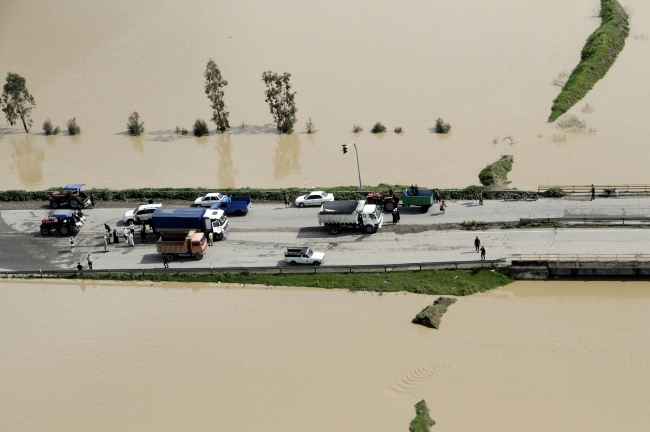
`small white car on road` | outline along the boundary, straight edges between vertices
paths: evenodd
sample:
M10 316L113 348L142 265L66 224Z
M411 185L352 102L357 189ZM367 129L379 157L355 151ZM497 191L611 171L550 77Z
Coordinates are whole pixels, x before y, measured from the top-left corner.
M159 203L155 204L144 204L137 207L133 209L127 211L123 217L123 223L129 224L132 222L136 223L141 222L149 222L151 218L154 211L162 206L162 204Z
M284 253L284 261L292 265L305 264L318 265L322 264L324 260L325 254L321 252L316 252L312 251L309 247L299 247L297 248L287 248L287 252Z
M197 198L194 202L193 206L197 207L200 206L206 207L210 207L214 204L222 200L225 196L220 193L209 193L204 196Z
M334 201L334 195L323 191L312 191L311 193L301 196L297 197L295 201L295 205L302 208L306 206L320 206L323 202L330 201Z

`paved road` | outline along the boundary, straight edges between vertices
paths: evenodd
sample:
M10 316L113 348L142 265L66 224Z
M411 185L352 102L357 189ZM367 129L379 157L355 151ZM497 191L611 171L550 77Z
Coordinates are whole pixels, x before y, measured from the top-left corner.
M372 264L454 260L474 260L478 256L473 251L473 239L477 234L486 246L489 260L517 253L650 253L650 229L519 229L472 232L462 231L396 230L389 225L373 236L351 231L338 236L331 236L317 226L317 209L284 209L283 205L257 204L248 216L231 218L232 231L228 238L211 248L203 261L187 259L173 263L171 267L279 265L284 247L306 244L326 252L326 264ZM153 245L139 245L134 248L123 245L111 245L107 254L103 252L101 236L104 222L115 227L126 209L99 208L87 211L88 219L77 239L79 244L74 255L69 251L68 239L59 236L43 237L38 231L41 218L47 216L47 209L0 211L0 269L17 270L48 269L70 269L89 252L94 254L96 268L160 268L162 263ZM461 222L467 220L494 221L513 221L523 217L535 217L583 214L606 214L617 215L624 210L629 215L650 215L650 199L644 198L591 201L583 200L542 200L535 202L508 203L500 201L488 201L481 207L468 202L451 202L445 217L432 209L428 214L421 214L418 209L403 209L400 228L410 228L444 222Z

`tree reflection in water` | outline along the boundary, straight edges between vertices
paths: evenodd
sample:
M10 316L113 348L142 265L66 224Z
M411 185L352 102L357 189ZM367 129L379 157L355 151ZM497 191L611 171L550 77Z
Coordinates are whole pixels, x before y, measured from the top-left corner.
M230 132L225 132L217 135L217 142L216 149L219 155L219 164L217 172L217 176L218 186L224 188L231 188L235 187L235 176L238 171L234 169L234 165L231 154L232 150L231 136Z
M44 150L36 147L32 142L32 137L28 134L20 136L11 136L10 139L13 150L12 155L13 163L12 167L16 169L21 182L25 186L36 186L42 184L43 176L42 164L44 160Z
M301 171L300 162L301 148L301 144L297 134L279 134L277 138L277 145L274 156L274 178L277 180L284 178L290 174L299 174Z

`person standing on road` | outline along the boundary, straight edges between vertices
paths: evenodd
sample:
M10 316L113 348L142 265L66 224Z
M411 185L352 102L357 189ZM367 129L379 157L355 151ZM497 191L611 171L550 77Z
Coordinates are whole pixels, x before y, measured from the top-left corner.
M163 256L163 260L164 268L167 269L169 268L168 259L167 261L167 257L164 253Z
M392 212L392 224L395 225L397 224L397 208L394 208Z
M71 236L70 239L70 243L71 253L74 253L75 251L76 242L73 236Z
M129 232L128 237L128 242L129 246L135 247L134 246L134 237L132 232Z
M108 240L110 237L108 232L106 232L103 238L104 246L104 252L108 252Z
M91 193L90 196L91 208L94 208L95 204L95 198L94 193Z
M595 199L595 188L593 183L591 186L591 197L590 201L596 200Z
M477 253L479 252L480 243L481 243L478 237L479 236L477 236L474 241L475 248Z
M441 201L441 196L439 190L436 188L434 192L435 199L435 203L440 203Z
M481 260L485 260L486 251L484 246L481 246L480 250L480 254Z
M479 205L483 206L483 198L482 191L479 191L478 194Z
M119 242L119 237L116 229L113 229L113 242L114 244L118 244Z
M83 267L79 261L77 265L77 267L76 265L78 271L81 272L83 268Z
M135 232L135 227L133 222L132 221L129 225L130 232L131 236L134 236Z
M140 231L141 241L144 244L148 243L147 242L146 232L146 228L144 224L143 224Z
M446 202L443 200L442 199L440 206L440 213L441 211L442 215L445 215L445 210L447 206Z
M290 204L289 199L289 194L285 192L284 199L285 208L289 208Z
M126 226L124 226L123 230L123 234L125 241L125 243L128 243L128 230Z
M213 246L214 236L213 232L209 232L208 235L208 246Z
M88 264L88 268L91 270L93 270L93 259L90 253L89 253L86 259Z

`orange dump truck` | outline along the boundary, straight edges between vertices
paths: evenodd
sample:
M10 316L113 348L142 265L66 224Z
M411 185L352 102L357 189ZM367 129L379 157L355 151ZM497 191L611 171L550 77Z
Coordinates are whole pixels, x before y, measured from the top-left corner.
M162 233L158 241L156 242L157 252L165 256L169 262L180 256L191 256L198 260L202 259L206 249L207 245L205 234L191 230L185 233Z

